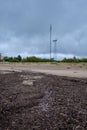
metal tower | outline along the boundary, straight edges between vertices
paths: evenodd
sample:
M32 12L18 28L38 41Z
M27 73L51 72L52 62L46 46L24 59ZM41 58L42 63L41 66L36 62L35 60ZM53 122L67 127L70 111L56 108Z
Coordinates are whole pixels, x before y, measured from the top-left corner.
M56 59L56 55L57 51L56 44L58 40L56 38L54 41L53 39L54 45L54 59Z
M50 61L51 59L52 47L51 49L52 45L52 41L51 43L52 35L52 25L50 23Z

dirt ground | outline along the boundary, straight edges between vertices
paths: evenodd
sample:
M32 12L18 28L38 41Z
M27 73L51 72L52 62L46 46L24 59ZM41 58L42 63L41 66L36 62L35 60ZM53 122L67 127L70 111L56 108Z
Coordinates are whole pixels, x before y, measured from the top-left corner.
M80 77L81 75L77 77L77 75L73 76L68 74L68 78L67 75L63 75L57 76L59 75L58 70L65 71L77 72L81 74L80 72L86 72L87 66L85 65L57 65L51 64L53 65L45 64L47 65L41 64L29 64L31 65L26 64L22 65L23 64L0 64L0 130L87 130L87 79L85 75L83 78ZM51 70L56 72L57 70L57 72L56 76L54 73L49 74L46 70ZM45 70L45 73L40 73L44 71L41 70ZM36 68L36 73L35 71ZM78 73L73 73L76 74Z
M5 70L14 71L18 71L20 72L24 70L25 71L39 72L49 74L61 76L75 77L79 78L77 77L83 78L87 78L87 63L77 63L79 64L75 63L9 63L11 64L7 63L0 63L0 70Z

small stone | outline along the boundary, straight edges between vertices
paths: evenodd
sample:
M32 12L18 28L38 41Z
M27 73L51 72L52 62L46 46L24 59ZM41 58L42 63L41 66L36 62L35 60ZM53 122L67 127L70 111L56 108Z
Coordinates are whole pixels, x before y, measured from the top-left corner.
M33 80L24 80L23 83L25 85L33 85Z
M67 115L63 113L60 113L61 116L66 117L67 117Z
M75 130L85 130L79 125L77 126L76 126Z

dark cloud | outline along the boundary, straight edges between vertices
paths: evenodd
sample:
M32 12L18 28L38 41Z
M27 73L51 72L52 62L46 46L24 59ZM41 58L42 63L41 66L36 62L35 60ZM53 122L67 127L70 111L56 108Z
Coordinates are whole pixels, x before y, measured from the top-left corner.
M53 39L57 38L58 40L57 51L59 55L66 56L76 55L77 56L86 56L87 54L86 47L87 49L87 43L86 45L87 40L86 35L87 37L87 9L86 4L87 6L87 1L85 0L72 0L74 1L66 0L14 0L0 0L0 52L4 55L19 55L17 54L26 55L38 55L42 56L43 54L47 56L49 52L49 30L50 22L53 26L52 39Z

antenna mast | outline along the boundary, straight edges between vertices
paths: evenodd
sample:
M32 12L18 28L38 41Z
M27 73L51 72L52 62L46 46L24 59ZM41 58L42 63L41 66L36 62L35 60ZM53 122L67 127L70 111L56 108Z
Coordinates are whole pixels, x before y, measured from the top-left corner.
M56 60L56 54L57 52L56 47L57 39L55 39L54 41L53 39L54 45L54 57Z
M51 52L52 52L51 48L52 44L51 40L52 36L52 25L50 23L50 61L51 59Z

